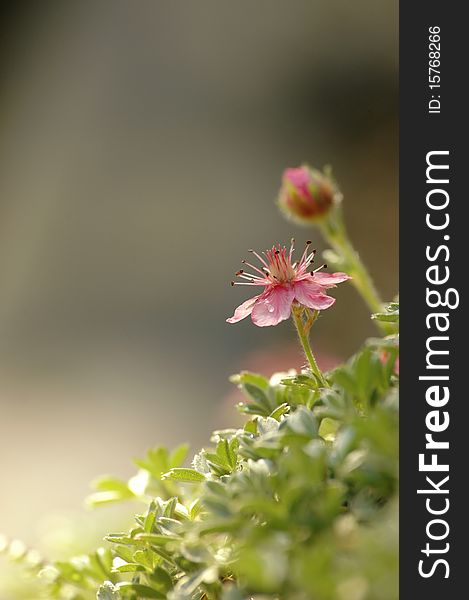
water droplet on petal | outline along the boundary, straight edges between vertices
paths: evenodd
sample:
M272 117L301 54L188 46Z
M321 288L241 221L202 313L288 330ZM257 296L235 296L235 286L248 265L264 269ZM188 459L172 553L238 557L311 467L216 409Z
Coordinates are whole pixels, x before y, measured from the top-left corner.
M274 312L274 306L272 304L268 303L267 305L267 309L270 313Z

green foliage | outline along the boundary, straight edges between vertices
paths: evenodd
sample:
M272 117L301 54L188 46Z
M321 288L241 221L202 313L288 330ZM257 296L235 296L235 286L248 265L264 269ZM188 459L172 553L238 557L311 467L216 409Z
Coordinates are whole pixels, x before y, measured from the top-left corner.
M270 379L245 371L231 379L245 393L246 401L237 408L248 417L244 428L214 431L210 446L194 456L190 467L183 466L188 447L182 446L171 453L162 448L151 449L144 459L134 460L140 471L126 483L110 476L98 479L89 501L92 505L135 499L144 508L129 531L111 533L105 538L106 546L88 555L47 565L38 560L36 567L48 588L48 597L66 600L134 600L153 598L176 600L240 600L257 597L299 600L396 600L397 592L398 380L395 367L399 348L396 336L370 341L346 363L327 374L328 387L321 388L310 372L277 374ZM16 544L16 560L28 554ZM398 306L392 305L387 314L398 315Z
M309 331L315 319L310 310L295 304L292 312L311 371L278 373L269 378L245 371L231 378L246 396L237 409L247 418L243 428L214 431L209 445L194 456L190 466L186 465L187 444L169 452L160 446L149 450L144 458L133 460L139 471L126 482L110 475L97 478L87 502L92 507L131 501L142 507L130 530L108 533L102 546L89 554L50 563L18 541L0 537L0 551L43 583L42 591L24 592L22 597L44 597L62 600L252 600L397 600L398 387L399 383L399 303L394 301L384 308L365 267L347 237L338 198L328 198L328 213L315 222L333 248L327 252L327 261L352 276L352 282L374 314L372 318L386 337L369 339L354 357L322 377L309 346Z
M140 499L155 496L166 498L173 496L178 491L171 482L162 480L162 475L171 469L177 468L184 462L189 449L187 444L183 444L170 453L164 447L157 447L149 450L145 459L134 459L134 463L140 468L139 472L127 482L122 481L112 476L103 476L95 480L92 484L96 491L87 498L87 502L90 506L94 506L131 499Z
M374 313L371 318L382 322L399 323L399 302L392 302L387 306L385 311L383 312Z

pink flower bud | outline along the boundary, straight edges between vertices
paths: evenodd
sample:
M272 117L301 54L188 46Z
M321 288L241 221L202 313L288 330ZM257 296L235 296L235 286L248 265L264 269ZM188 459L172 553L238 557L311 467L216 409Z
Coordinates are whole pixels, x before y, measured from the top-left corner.
M330 177L321 172L304 165L296 168L288 168L284 171L282 179L282 186L279 194L278 203L280 207L288 216L301 223L311 223L324 216L331 208L333 204L339 200L340 194L335 184Z

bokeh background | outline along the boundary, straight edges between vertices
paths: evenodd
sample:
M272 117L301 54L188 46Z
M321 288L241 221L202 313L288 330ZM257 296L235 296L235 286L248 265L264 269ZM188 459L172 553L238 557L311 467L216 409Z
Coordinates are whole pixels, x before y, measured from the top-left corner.
M289 322L267 330L253 327L249 320L230 326L224 320L251 290L228 284L249 247L265 248L277 241L313 239L318 248L324 247L318 235L285 222L274 204L283 168L306 161L319 167L331 162L345 196L345 210L351 234L385 299L391 299L397 288L397 2L393 0L265 0L247 1L79 0L11 3L1 21L0 154L0 530L34 545L49 530L65 530L64 515L79 514L91 478L107 472L125 477L133 473L130 457L142 455L149 446L189 441L194 449L205 443L212 428L233 423L236 419L228 376L242 368L256 368L265 373L303 364ZM373 329L367 311L350 285L335 290L339 301L317 325L313 340L323 362L347 357Z

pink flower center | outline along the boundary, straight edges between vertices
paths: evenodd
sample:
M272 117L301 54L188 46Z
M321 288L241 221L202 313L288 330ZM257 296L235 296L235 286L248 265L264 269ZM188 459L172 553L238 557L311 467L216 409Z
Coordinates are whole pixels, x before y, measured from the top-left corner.
M280 247L276 248L274 247L270 250L266 251L265 255L267 260L268 277L271 279L272 283L288 283L294 280L296 276L296 271L295 266L291 261L291 256L287 255L286 247Z
M254 273L247 273L243 269L237 272L236 276L246 281L241 282L232 282L232 285L249 285L272 286L290 284L314 273L308 273L308 269L314 261L316 250L308 251L312 241L308 241L299 262L292 262L294 250L294 240L293 238L289 249L285 246L278 245L260 254L254 250L250 250L261 263L260 268L244 260L242 262L256 272ZM327 266L321 265L316 271L317 271Z

